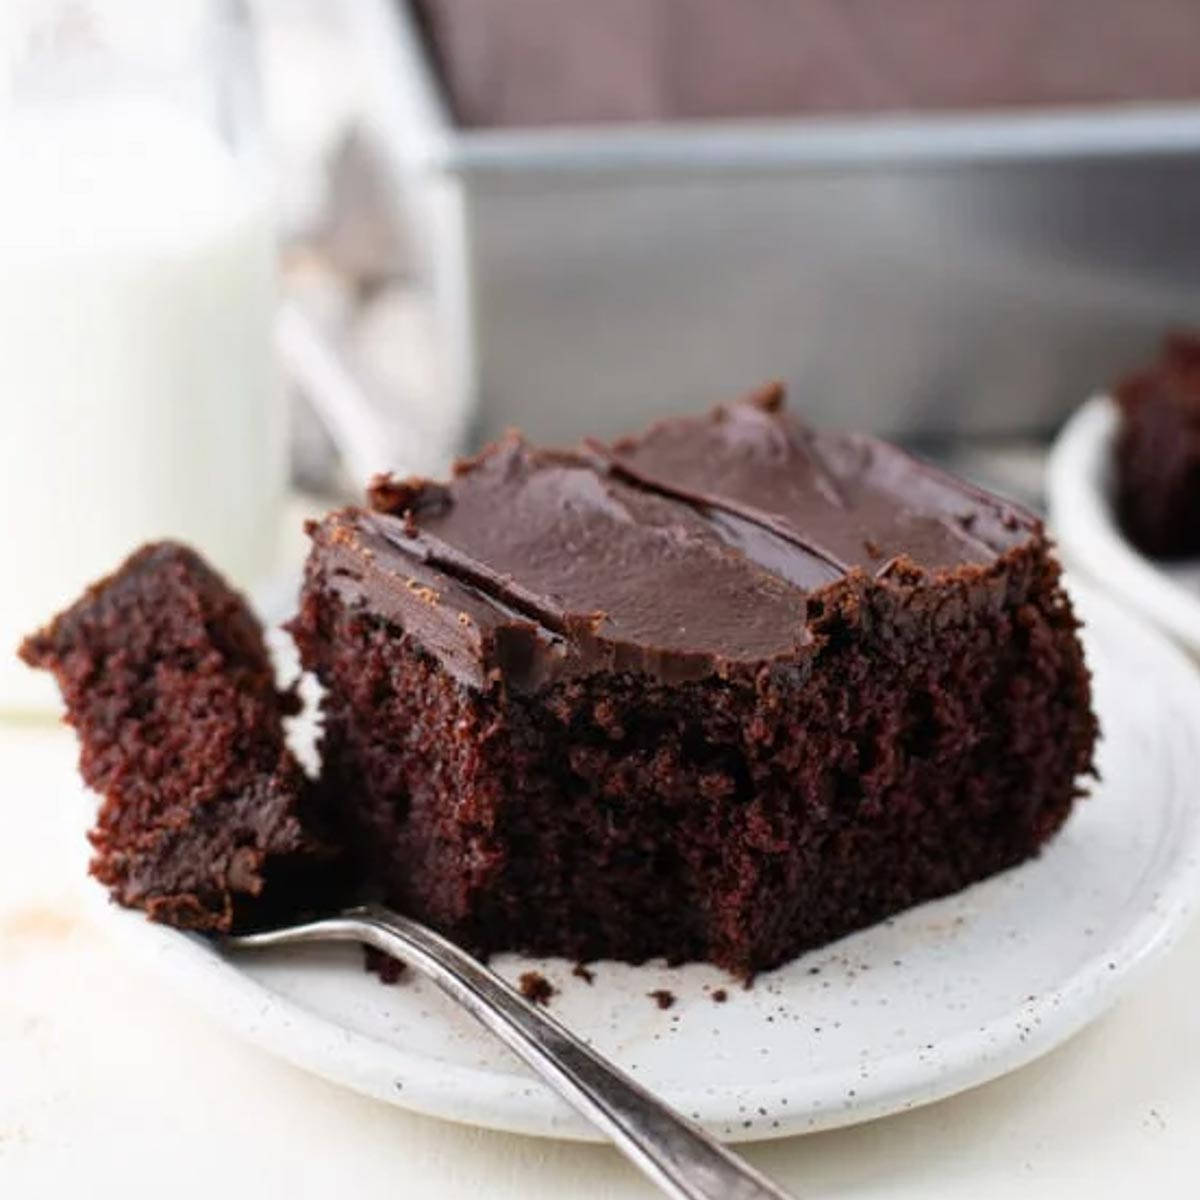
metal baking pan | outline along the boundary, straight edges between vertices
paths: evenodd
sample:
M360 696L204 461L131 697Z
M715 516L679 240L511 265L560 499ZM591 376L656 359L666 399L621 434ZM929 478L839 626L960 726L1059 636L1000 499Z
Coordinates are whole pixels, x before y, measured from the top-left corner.
M819 421L909 437L1045 433L1083 396L1150 352L1164 328L1200 315L1200 105L1103 107L1014 113L472 130L455 127L417 26L401 0L365 0L354 8L367 57L373 109L420 252L419 269L436 305L439 353L451 398L478 407L480 436L517 424L554 439L635 427L649 415L707 404L773 377L789 382L794 404Z

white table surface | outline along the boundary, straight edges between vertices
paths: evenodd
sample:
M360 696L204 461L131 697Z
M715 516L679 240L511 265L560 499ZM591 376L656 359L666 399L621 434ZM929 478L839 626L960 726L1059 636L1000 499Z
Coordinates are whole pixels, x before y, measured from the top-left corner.
M655 1194L615 1154L601 1147L554 1143L459 1127L364 1100L270 1058L221 1031L163 984L125 962L87 912L73 738L49 723L0 723L0 1195L4 1200L249 1198L354 1196L355 1200L492 1200L589 1197L622 1200ZM1200 1184L1200 928L1113 1012L1058 1051L1001 1081L916 1112L850 1129L745 1148L749 1158L806 1198L852 1197L858 1200L947 1200L1195 1197Z

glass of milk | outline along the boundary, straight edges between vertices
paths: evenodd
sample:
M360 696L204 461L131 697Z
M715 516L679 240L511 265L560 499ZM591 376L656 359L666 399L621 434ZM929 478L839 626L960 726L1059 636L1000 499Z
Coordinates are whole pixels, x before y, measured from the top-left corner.
M249 588L273 570L286 472L284 433L271 349L276 254L257 130L248 28L238 5L207 0L3 0L0 10L0 65L6 89L0 100L0 711L55 708L53 689L13 655L19 640L145 540L170 536L193 544L236 583Z

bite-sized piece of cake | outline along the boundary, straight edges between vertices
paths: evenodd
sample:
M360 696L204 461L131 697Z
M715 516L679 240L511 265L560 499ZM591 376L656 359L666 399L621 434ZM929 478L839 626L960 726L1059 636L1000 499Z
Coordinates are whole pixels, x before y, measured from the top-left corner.
M81 744L80 773L104 798L91 838L95 851L90 870L122 905L143 909L150 918L191 930L228 931L310 903L311 870L329 865L330 852L312 831L318 823L307 778L285 745L282 718L297 709L293 693L278 691L259 625L246 602L191 550L174 543L145 545L20 648L26 662L54 673Z
M950 892L1033 855L1066 818L1091 762L1096 729L1076 623L1040 522L1029 514L865 436L815 434L783 411L778 388L699 418L663 421L638 438L568 450L535 449L515 434L458 467L450 483L379 481L372 511L345 509L315 525L300 614L291 625L305 663L324 683L324 774L368 890L482 950L518 949L579 959L707 959L748 974L923 900Z
M1200 332L1178 333L1166 337L1158 361L1121 381L1113 391L1122 415L1115 448L1116 507L1120 522L1131 541L1146 553L1161 557L1179 557L1200 554Z

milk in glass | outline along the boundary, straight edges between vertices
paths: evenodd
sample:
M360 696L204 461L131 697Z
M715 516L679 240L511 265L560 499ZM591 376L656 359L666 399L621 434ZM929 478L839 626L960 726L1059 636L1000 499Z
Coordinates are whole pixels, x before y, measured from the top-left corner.
M271 355L274 252L265 195L207 123L160 98L134 93L0 111L0 554L0 710L55 706L49 681L13 657L19 640L145 540L169 536L192 543L238 584L250 585L271 567L285 477L284 446Z

